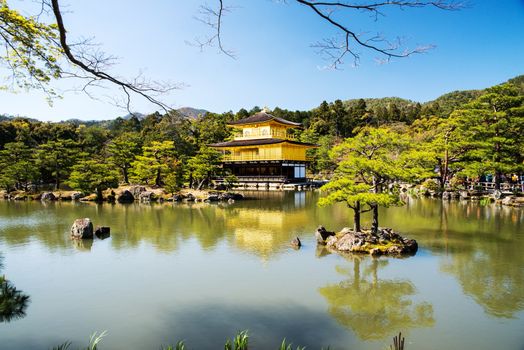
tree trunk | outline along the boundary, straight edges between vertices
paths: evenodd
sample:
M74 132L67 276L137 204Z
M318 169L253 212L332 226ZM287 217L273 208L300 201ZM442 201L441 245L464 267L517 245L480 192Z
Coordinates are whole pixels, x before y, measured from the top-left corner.
M161 186L161 172L159 168L157 171L155 182L155 185L159 187Z
M201 180L197 187L197 190L201 190L206 180L205 178Z
M372 212L373 216L372 217L372 222L371 233L373 234L377 234L378 232L378 204L372 204L374 205L370 205ZM377 176L373 176L373 193L379 193L381 192L381 188L379 187L379 183L376 177Z
M378 217L378 205L375 204L371 206L372 208L372 224L371 231L373 235L376 235L378 232L378 224L379 226Z
M95 201L99 203L101 203L103 200L103 196L101 187L97 187L96 190L96 196Z
M56 169L55 186L55 190L59 190L60 182L60 175L58 171L58 169Z
M128 175L128 171L127 166L124 166L123 168L123 172L124 182L125 184L129 184Z
M501 175L502 175L500 171L498 170L496 170L494 176L495 184L495 188L496 190L500 190L501 186Z
M360 203L358 200L355 204L355 207L353 208L354 212L354 232L361 232L360 219L361 212L360 211Z

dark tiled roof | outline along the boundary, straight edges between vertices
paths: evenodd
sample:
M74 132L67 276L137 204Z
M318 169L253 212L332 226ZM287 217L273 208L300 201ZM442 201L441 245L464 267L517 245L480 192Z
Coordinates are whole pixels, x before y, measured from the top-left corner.
M318 145L308 143L304 143L296 141L282 139L274 138L267 138L265 139L239 140L236 140L211 144L208 146L215 147L226 147L260 145L276 144L286 142L297 145L302 145L315 147Z
M229 122L228 124L231 125L249 124L266 122L267 121L273 120L282 124L294 126L299 127L303 124L290 121L280 118L274 116L263 111L250 116L236 121Z

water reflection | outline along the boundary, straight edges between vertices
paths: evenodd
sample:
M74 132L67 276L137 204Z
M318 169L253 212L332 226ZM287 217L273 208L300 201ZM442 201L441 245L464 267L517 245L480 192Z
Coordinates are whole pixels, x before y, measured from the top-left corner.
M415 302L416 288L409 280L394 280L382 279L378 277L378 270L387 265L389 260L347 255L347 259L353 263L353 269L337 266L337 271L348 278L336 284L330 284L319 289L320 294L325 298L329 305L328 312L343 326L354 331L357 336L364 340L377 340L389 337L400 331L407 333L410 329L418 327L432 327L435 323L432 304L425 302Z
M175 252L193 239L208 253L223 245L268 262L289 251L289 240L298 235L305 245L314 245L313 233L316 226L323 224L329 229L336 230L351 224L350 212L343 206L320 208L316 206L318 192L257 192L246 194L260 199L217 204L199 203L188 204L122 205L53 202L44 204L36 202L12 202L0 201L0 243L6 247L30 245L37 241L48 253L77 250L92 253L97 249L98 241L72 242L68 236L72 222L79 217L90 217L96 225L110 226L112 235L104 244L114 250L134 250L144 244L154 247L157 251L165 253ZM392 227L411 238L417 239L422 252L436 257L442 271L454 277L462 288L463 293L472 297L490 316L511 318L524 308L524 210L493 205L481 207L477 202L445 201L426 199L407 199L407 205L399 208L390 208L381 212L381 225ZM354 308L360 295L365 299L366 293L375 293L377 298L384 293L383 305L373 303L377 308L381 307L390 314L383 315L383 324L398 323L403 319L395 320L394 307L399 308L399 314L408 313L406 324L421 322L417 317L428 316L427 309L403 304L416 291L409 281L386 280L373 277L372 273L349 279L341 284L322 288L324 297L332 301L339 300L342 306L333 309L340 319L347 318L342 310L350 309L357 314L379 312L379 309L359 310ZM343 296L345 290L353 290L352 295ZM363 217L364 224L369 226L369 217ZM349 323L359 321L340 321L349 327ZM317 257L326 253L319 249Z
M505 318L513 318L517 312L524 310L524 230L524 210L516 208L494 205L482 206L475 202L463 201L415 200L411 199L408 203L408 212L404 220L398 220L400 212L397 208L384 212L385 222L389 225L395 224L401 230L408 232L419 241L420 246L442 256L441 263L441 270L455 277L460 284L464 293L472 297L490 316Z

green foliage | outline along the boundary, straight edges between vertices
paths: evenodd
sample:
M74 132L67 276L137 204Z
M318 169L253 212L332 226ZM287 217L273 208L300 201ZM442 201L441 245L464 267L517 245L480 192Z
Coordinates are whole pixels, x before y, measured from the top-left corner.
M164 142L153 141L147 146L143 146L143 155L136 156L136 160L131 163L132 169L133 179L141 183L152 184L160 186L164 183L164 179L168 172L176 167L178 163L175 157L175 147L173 141L162 141Z
M24 317L26 314L26 309L29 303L30 297L24 294L14 286L11 282L7 280L2 276L0 276L0 322L8 322Z
M522 171L524 156L522 152L522 146L524 142L524 96L519 94L519 90L514 85L504 84L487 89L485 93L459 110L454 111L450 118L457 126L464 140L469 146L464 158L462 173L469 176L475 176L484 173L490 173L494 174L497 187L501 180L501 175L509 173Z
M286 339L284 338L279 348L279 350L293 350L292 343L287 344L286 341ZM296 350L305 350L305 347L296 346Z
M499 181L502 176L522 172L524 159L523 124L523 76L511 80L511 84L505 84L480 91L464 91L447 94L430 103L420 104L398 98L360 99L344 101L324 102L311 111L291 111L276 107L271 113L275 116L302 123L305 129L292 129L291 134L301 141L317 144L319 148L308 150L307 154L311 161L309 171L330 179L336 166L340 166L339 172L348 172L351 167L365 169L366 176L360 174L353 179L357 184L373 172L380 183L373 191L385 189L393 179L419 183L428 178L438 179L441 190L459 176L475 178L490 173ZM223 141L232 137L232 129L225 127L228 121L245 117L261 109L256 106L249 111L245 109L218 114L206 113L192 119L173 111L164 115L155 113L145 116L138 114L112 121L90 122L73 121L57 123L46 123L27 118L0 116L0 186L5 189L31 189L54 182L56 189L69 177L73 165L82 159L105 159L120 172L120 180L167 187L169 191L177 191L182 185L184 175L197 187L209 183L209 176L220 173L215 156L206 153L205 144ZM350 137L360 143L368 141L357 139L376 126L400 136L401 144L391 138L384 140L399 149L392 153L392 161L400 165L393 169L387 157L367 160L361 158L339 165L340 159L329 153L338 144L348 145L344 138ZM14 15L2 0L0 22ZM409 135L409 147L404 148ZM378 177L378 172L388 175Z
M247 330L242 330L244 331L240 331L234 338L231 342L228 338L226 341L224 348L226 350L247 350L248 346L249 338Z
M28 190L28 185L38 177L38 171L34 157L34 151L21 142L12 142L4 145L4 150L0 151L0 185L8 191L12 188Z
M215 150L205 146L202 146L198 153L187 162L187 167L188 175L197 185L197 189L201 189L206 182L209 183L212 176L216 175L221 169L221 163L222 155Z
M433 179L428 179L422 183L422 186L426 189L430 191L438 192L440 189L439 183Z
M116 137L108 144L106 149L109 156L109 162L121 170L122 174L122 179L124 183L129 183L128 175L131 168L131 164L135 159L135 158L141 151L141 142L140 135L135 132L125 132Z
M58 41L58 33L56 24L49 25L39 21L37 17L26 17L19 12L10 8L6 0L0 0L0 40L5 50L5 54L0 57L0 62L11 70L11 78L19 88L34 88L43 89L50 97L55 93L46 86L51 80L61 77L61 69L58 62L62 54Z
M88 346L82 349L83 350L97 350L99 344L103 338L107 335L107 331L104 331L99 334L98 335L96 331L91 335ZM67 341L58 346L53 347L53 350L68 350L71 345L71 341Z
M401 155L409 148L409 141L403 134L399 134L387 128L369 128L364 128L353 138L347 139L332 150L331 157L338 165L335 171L334 179L321 189L329 194L320 200L318 205L328 205L337 202L343 202L354 211L354 217L355 231L360 231L360 214L366 211L374 210L373 232L378 229L378 206L386 207L403 204L397 193L389 189L388 185L394 181L410 177L412 170Z
M51 174L54 178L55 184L55 188L59 190L62 180L69 175L70 169L78 157L80 156L77 143L69 139L63 139L65 140L49 141L39 146L37 152L37 156L40 166Z
M229 174L224 177L224 182L227 190L229 190L233 188L237 183L238 182L238 178L233 174Z
M67 184L74 189L79 190L86 194L96 192L98 201L102 200L102 191L103 191L109 188L114 188L118 187L118 173L109 165L96 160L83 160L73 166L70 177Z

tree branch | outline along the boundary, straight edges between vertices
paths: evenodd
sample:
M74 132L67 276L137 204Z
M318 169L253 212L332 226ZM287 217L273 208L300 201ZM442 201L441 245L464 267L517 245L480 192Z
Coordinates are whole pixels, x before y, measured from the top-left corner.
M94 53L87 57L85 53L80 55L85 61L75 56L72 51L70 46L67 41L67 34L60 9L58 0L51 0L51 4L54 16L58 27L59 37L59 42L68 61L99 80L107 81L116 85L121 88L126 97L126 107L129 111L131 99L130 91L141 96L150 102L160 107L166 112L172 109L168 105L153 97L154 93L163 94L178 88L169 84L164 84L156 82L128 82L113 76L104 71L100 70L100 66L103 65L113 59L112 57L104 58L99 54Z

